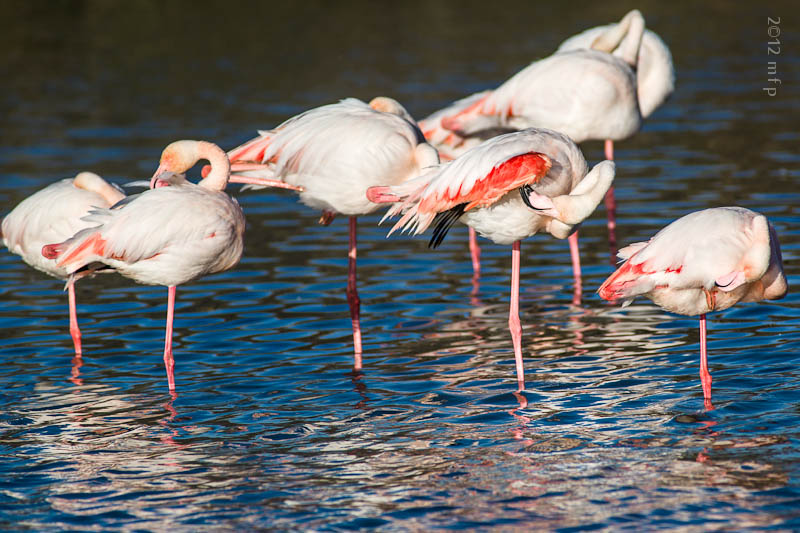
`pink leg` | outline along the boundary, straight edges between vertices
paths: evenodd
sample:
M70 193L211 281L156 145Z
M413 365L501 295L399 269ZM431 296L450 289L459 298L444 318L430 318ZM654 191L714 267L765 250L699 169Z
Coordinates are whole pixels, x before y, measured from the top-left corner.
M700 375L704 396L705 404L707 408L713 408L711 405L711 390L712 378L708 370L707 355L707 343L706 320L706 315L701 313L700 320L700 344L701 352Z
M617 252L616 227L616 205L614 191L613 187L609 187L605 197L605 204L607 212L609 239L609 245L611 254L611 264L615 265L617 260L616 256ZM614 160L613 140L605 140L605 156L607 160Z
M509 318L508 322L515 354L516 369L518 381L518 391L523 391L525 387L524 376L524 371L521 346L521 335L522 331L519 316L520 248L520 241L515 241L512 246L512 274L510 303Z
M82 355L81 332L80 332L77 320L76 301L74 283L70 283L68 287L69 316L70 332L74 345L75 353L78 358Z
M168 303L167 316L164 361L167 375L169 391L175 392L174 369L175 363L173 358L172 351L173 320L174 316L174 307L176 291L175 285L168 288Z
M578 241L578 232L575 232L568 237L574 277L574 284L573 305L580 305L582 293L582 284L580 260Z
M476 231L470 227L469 230L469 246L473 268L472 287L472 292L471 294L473 297L477 295L479 290L480 270L480 257L481 251L477 239Z
M477 239L476 231L471 227L469 229L469 247L471 255L473 270L473 276L477 278L480 276L480 259L481 251Z
M357 217L351 215L350 220L350 244L348 256L349 258L349 269L347 290L348 304L349 302L352 323L354 344L354 370L361 370L362 366L362 350L360 320L360 300L357 292L356 283L356 270L357 248L356 237L357 221Z

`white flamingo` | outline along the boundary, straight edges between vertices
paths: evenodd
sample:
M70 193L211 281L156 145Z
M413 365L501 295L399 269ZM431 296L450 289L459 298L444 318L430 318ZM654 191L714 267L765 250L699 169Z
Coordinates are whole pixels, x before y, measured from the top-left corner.
M18 204L2 221L2 239L9 251L18 255L29 265L47 274L60 279L67 279L69 275L67 269L42 256L41 249L46 244L64 240L92 224L83 219L92 208L108 208L123 199L125 195L122 191L92 172L81 172L74 178L63 179L35 193ZM82 356L81 334L77 320L75 286L70 282L68 290L70 332L77 357Z
M168 286L168 303L164 359L170 392L175 390L172 338L176 286L209 274L227 270L237 264L242 254L245 220L238 203L224 192L231 171L226 154L217 146L209 142L184 140L172 143L163 151L158 169L152 180L155 188L130 197L108 209L94 209L86 219L93 226L82 230L63 242L45 245L40 251L44 257L57 260L57 266L73 276L89 265L98 262L139 283ZM180 175L163 173L183 173L201 159L211 162L212 171L198 184L193 184Z
M788 285L783 270L780 248L775 230L763 215L741 207L719 207L691 213L669 224L648 241L631 244L619 251L619 258L626 260L601 286L598 292L606 300L624 299L627 306L636 296L645 296L667 311L685 315L700 315L701 381L706 405L710 408L712 379L708 370L706 339L706 313L726 309L739 302L780 299L787 293Z
M371 188L367 193L374 202L396 202L386 217L404 213L391 232L401 227L420 234L431 225L435 226L430 246L435 247L441 242L450 227L458 220L472 227L480 234L496 243L512 245L512 275L509 323L514 349L519 390L524 390L524 372L521 347L521 327L519 319L519 280L520 240L543 230L558 238L567 238L583 220L591 214L604 196L614 179L614 162L605 161L597 165L587 175L587 164L578 147L568 137L550 130L532 128L495 137L468 151L454 161L440 165L417 178L397 186Z
M357 216L370 213L380 207L367 199L366 191L371 186L399 184L420 174L423 169L439 162L437 151L426 142L415 122L401 105L393 99L379 96L368 104L352 98L309 110L286 121L273 130L260 132L260 136L229 152L233 170L242 172L252 184L277 185L298 190L300 201L308 206L323 211L320 223L328 225L338 213L349 216L349 265L347 294L351 315L354 345L354 370L362 369L362 347L360 321L360 300L356 289Z

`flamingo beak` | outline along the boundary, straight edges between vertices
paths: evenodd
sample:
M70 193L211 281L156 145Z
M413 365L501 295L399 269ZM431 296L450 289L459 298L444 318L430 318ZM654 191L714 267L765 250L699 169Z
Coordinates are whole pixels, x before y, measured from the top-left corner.
M167 170L165 165L164 164L160 164L158 168L153 175L150 181L150 187L151 189L156 188L157 179L159 175L160 175Z

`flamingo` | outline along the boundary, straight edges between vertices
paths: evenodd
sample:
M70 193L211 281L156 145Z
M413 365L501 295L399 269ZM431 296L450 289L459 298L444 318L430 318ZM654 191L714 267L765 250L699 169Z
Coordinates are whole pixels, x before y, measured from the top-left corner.
M11 252L20 256L29 265L51 276L66 280L69 276L67 269L41 255L42 245L63 240L93 224L83 219L92 208L108 208L125 198L125 193L96 174L89 172L81 172L73 178L63 179L35 193L18 204L2 221L2 236L4 244ZM76 357L80 358L82 354L81 335L77 320L75 285L69 282L68 292L70 333L73 341Z
M726 309L739 302L781 299L787 292L788 286L783 270L781 254L776 232L765 216L741 207L719 207L691 213L671 223L646 242L633 243L619 251L619 257L625 261L597 290L601 298L608 300L624 299L623 307L640 295L648 298L665 310L684 315L700 315L700 376L706 407L711 408L711 376L708 370L706 339L706 313Z
M354 371L362 369L362 344L360 322L360 300L356 289L357 216L373 212L380 207L367 199L366 192L370 186L399 184L418 175L425 168L439 163L438 152L426 142L415 121L397 101L386 97L377 97L368 104L353 98L315 108L289 119L275 129L265 132L228 153L234 171L245 172L242 179L249 177L252 184L279 185L296 189L303 204L322 211L320 224L329 225L337 214L349 215L349 266L346 292L351 316L354 347Z
M546 129L532 128L494 137L468 151L453 161L434 168L415 179L396 186L371 187L366 194L374 202L395 202L384 218L404 213L389 234L401 228L420 234L433 224L435 228L429 246L437 247L457 219L473 228L480 234L496 243L512 245L512 275L509 318L509 327L513 343L519 392L525 388L521 345L521 326L519 318L519 292L520 240L544 230L557 238L567 238L585 218L593 212L613 182L615 167L612 161L601 162L587 173L587 164L579 148L565 135Z
M163 151L159 166L151 181L152 189L128 198L107 209L96 209L85 219L93 224L62 242L45 245L40 252L45 258L57 260L56 265L71 275L69 283L89 265L98 262L139 283L168 286L168 303L164 359L170 393L175 390L172 338L176 286L209 274L228 270L237 264L242 254L245 219L239 204L224 192L230 173L230 166L225 152L214 144L202 141L182 140L171 144ZM208 159L213 170L198 184L193 184L177 173L185 172L201 159Z
M633 10L618 23L594 40L590 50L576 47L568 51L561 51L531 64L495 89L476 94L460 100L420 121L420 128L444 157L456 157L498 130L517 130L529 127L541 127L560 131L579 143L585 140L605 140L605 156L607 160L614 160L613 141L628 138L640 129L642 118L637 91L636 66L641 62L648 65L659 62L639 58L645 19L638 10ZM616 206L612 187L607 194L606 201L610 245L613 256L616 251ZM479 250L474 233L470 231L470 247L475 275L479 273Z

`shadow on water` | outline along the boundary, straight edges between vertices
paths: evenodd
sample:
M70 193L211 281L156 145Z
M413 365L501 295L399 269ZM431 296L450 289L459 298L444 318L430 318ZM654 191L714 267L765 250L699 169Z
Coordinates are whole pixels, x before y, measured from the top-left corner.
M800 528L797 397L800 305L795 291L779 302L742 305L710 316L709 348L715 410L703 409L696 319L670 315L642 300L623 310L600 301L593 292L610 272L604 212L582 225L583 303L573 306L573 283L567 243L537 235L523 244L521 308L527 389L515 396L514 359L507 327L510 256L508 248L484 243L481 283L473 285L464 228L455 228L438 250L428 250L425 239L386 238L377 213L359 220L359 278L365 351L363 372L352 373L352 337L345 293L347 220L325 227L288 192L235 192L248 217L245 257L235 269L182 286L177 302L175 339L177 396L167 396L162 359L165 291L110 276L80 282L77 297L85 352L79 361L72 352L62 282L42 276L6 252L0 253L0 383L0 448L5 474L0 482L0 523L7 529L471 529L699 529ZM632 6L622 1L543 10L537 3L421 2L400 5L259 3L63 1L44 4L12 1L0 4L0 111L5 121L0 133L0 213L55 179L89 168L119 183L150 177L163 146L177 138L206 138L228 148L304 109L348 97L394 96L420 118L464 94L492 87L582 28L617 19ZM738 204L768 214L780 236L790 286L798 286L798 119L800 90L787 78L799 66L793 4L672 6L647 1L637 6L673 50L678 89L634 138L617 144L618 239L621 244L647 239L672 219L703 207ZM782 17L782 52L775 60L784 82L775 98L765 96L767 16ZM582 146L590 164L603 156L600 142Z

